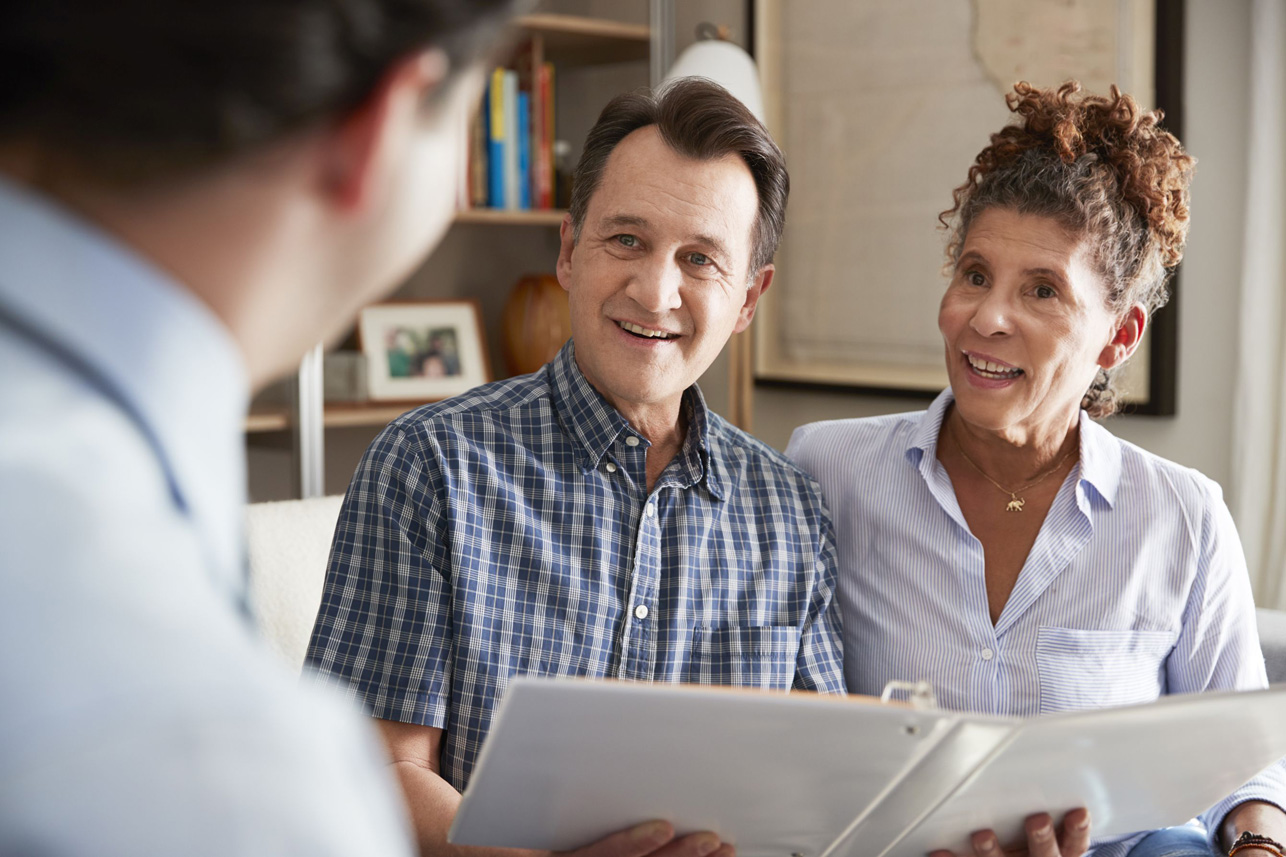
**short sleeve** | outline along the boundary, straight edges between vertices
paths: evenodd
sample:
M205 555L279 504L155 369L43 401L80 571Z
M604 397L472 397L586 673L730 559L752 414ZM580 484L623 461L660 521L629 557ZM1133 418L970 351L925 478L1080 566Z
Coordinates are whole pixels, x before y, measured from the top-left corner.
M807 617L802 630L794 688L822 693L845 693L845 686L843 670L841 620L839 604L835 597L838 563L832 523L823 506L819 519L819 546L815 567L815 580Z
M331 550L322 599L305 660L305 670L345 686L375 717L445 729L451 677L452 628L446 542L441 472L429 441L396 423L385 429L367 449L345 496Z

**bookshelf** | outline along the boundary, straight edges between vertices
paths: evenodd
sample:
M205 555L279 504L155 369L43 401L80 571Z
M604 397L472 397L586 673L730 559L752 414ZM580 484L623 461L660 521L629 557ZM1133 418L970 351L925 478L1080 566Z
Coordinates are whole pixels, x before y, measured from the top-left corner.
M325 405L323 424L327 428L341 428L375 426L383 426L407 411L423 403L419 402L371 402L337 403L332 402ZM290 414L287 406L254 408L247 417L245 431L250 434L285 431L290 428Z
M651 40L650 28L646 25L559 14L531 14L518 18L517 25L525 34L542 36L544 44L545 57L555 63L578 66L649 59Z
M568 211L564 209L532 210L511 210L484 208L459 209L455 217L455 224L535 226L559 227Z

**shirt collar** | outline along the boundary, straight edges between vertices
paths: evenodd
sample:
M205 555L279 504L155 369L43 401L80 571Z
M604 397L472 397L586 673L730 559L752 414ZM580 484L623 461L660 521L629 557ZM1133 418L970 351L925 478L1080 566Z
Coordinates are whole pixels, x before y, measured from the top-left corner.
M1093 421L1082 408L1079 417L1080 458L1079 482L1093 489L1111 507L1114 503L1121 476L1121 458L1120 441L1106 429ZM936 445L947 410L954 401L953 393L949 387L939 394L922 416L908 443L906 453L926 476L936 458Z
M1079 419L1080 439L1080 480L1094 489L1110 507L1114 505L1122 474L1122 459L1121 442L1109 431L1097 423L1082 408Z
M547 367L556 413L580 448L580 462L585 469L595 469L622 434L637 434L626 419L588 382L575 361L574 341L569 340ZM698 386L694 385L684 391L682 407L686 409L688 424L687 436L676 460L682 461L693 474L693 482L703 481L711 494L720 499L724 498L723 481L714 463L718 456L711 451L710 413Z
M947 388L939 394L920 418L915 430L910 437L906 450L907 457L919 467L920 471L927 476L936 458L936 448L941 426L948 408L954 400L951 390Z
M0 306L24 331L117 404L135 421L163 464L178 506L197 521L208 549L220 569L240 568L241 518L245 499L244 420L249 398L248 380L241 355L228 330L204 304L149 262L55 202L0 176Z

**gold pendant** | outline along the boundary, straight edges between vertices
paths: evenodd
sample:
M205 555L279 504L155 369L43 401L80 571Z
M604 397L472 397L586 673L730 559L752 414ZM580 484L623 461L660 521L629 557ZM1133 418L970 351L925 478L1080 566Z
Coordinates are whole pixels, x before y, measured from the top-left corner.
M1006 512L1022 512L1025 504L1025 499L1017 497L1017 496L1011 493L1011 498L1006 507Z

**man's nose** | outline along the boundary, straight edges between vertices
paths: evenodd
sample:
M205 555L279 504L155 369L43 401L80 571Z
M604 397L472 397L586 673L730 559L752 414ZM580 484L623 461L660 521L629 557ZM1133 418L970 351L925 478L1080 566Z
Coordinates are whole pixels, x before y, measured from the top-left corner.
M683 273L673 259L653 259L635 269L627 288L627 294L641 307L651 313L659 314L679 308L682 303L680 290L683 279Z

